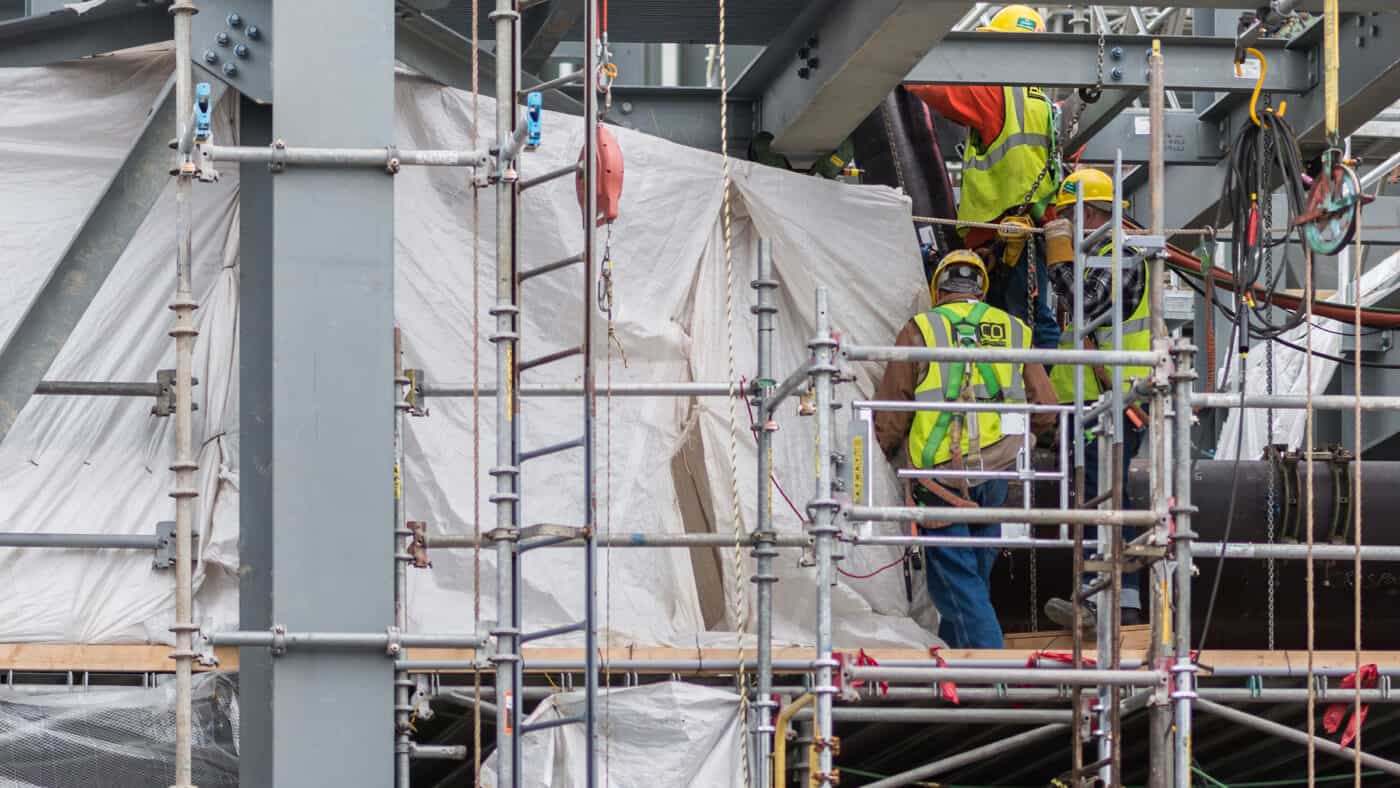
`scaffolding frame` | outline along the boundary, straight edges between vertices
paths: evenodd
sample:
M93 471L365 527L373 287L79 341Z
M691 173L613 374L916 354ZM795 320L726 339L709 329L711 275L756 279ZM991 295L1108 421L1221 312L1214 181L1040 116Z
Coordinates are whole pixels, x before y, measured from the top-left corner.
M1299 557L1289 545L1197 544L1191 528L1191 408L1400 408L1400 397L1244 397L1192 393L1195 347L1168 335L1160 306L1165 280L1160 254L1149 257L1153 347L1150 352L948 350L842 346L836 337L824 289L815 292L816 324L809 361L779 384L772 371L776 281L769 242L761 240L756 263L757 374L753 386L741 392L757 407L759 513L754 530L737 546L749 546L755 563L758 651L751 719L745 722L754 745L757 785L774 787L786 778L764 767L774 755L776 695L801 690L815 696L807 742L818 768L808 779L822 786L837 784L835 720L973 721L979 716L951 710L898 710L863 715L835 707L835 697L853 681L1015 683L1052 686L1057 696L964 690L969 700L1060 699L1071 690L1069 714L1015 714L1004 708L979 719L1056 722L876 783L896 786L1072 730L1075 780L1092 771L1111 786L1121 773L1121 718L1125 709L1149 708L1157 732L1171 731L1170 751L1154 738L1150 758L1154 784L1189 785L1192 707L1282 736L1290 735L1215 701L1299 702L1301 691L1273 690L1274 694L1196 688L1190 641L1192 555L1232 558ZM598 658L595 597L598 548L734 546L737 541L721 534L597 535L592 406L598 394L592 360L592 289L595 272L597 96L585 89L584 251L549 270L584 264L583 386L521 385L518 355L521 280L545 271L518 268L520 191L545 179L573 174L573 166L521 181L516 173L521 148L519 18L514 0L496 0L497 40L515 44L498 48L497 95L515 97L498 103L494 152L206 147L207 161L266 161L273 166L397 167L414 165L483 168L494 161L497 211L496 367L507 392L422 384L403 369L401 349L395 336L394 623L383 634L285 631L205 633L207 643L272 649L382 650L395 659L395 772L399 788L408 786L410 757L464 759L466 751L413 743L407 721L413 673L459 670L494 671L499 760L502 785L521 783L522 701L540 694L524 686L523 642L577 630L585 634L584 660L537 667L585 673L586 715L552 723L586 726L588 785L596 781L596 711L600 669L633 665ZM990 523L1007 517L1062 526L1060 539L982 540L872 535L858 523L946 519L946 507L882 507L837 493L835 481L843 466L834 417L842 362L896 358L937 362L1049 360L1076 367L1073 451L1061 443L1061 509L1017 509L984 511L977 517ZM837 660L832 638L831 591L842 545L965 545L1072 549L1081 574L1085 524L1097 524L1101 593L1096 651L1112 668L1086 668L1081 629L1075 626L1073 665L1057 671L1049 664L1017 673L1006 664L849 666ZM409 528L401 493L404 421L416 392L426 396L495 396L497 407L496 528L482 539L426 536ZM177 364L172 385L176 423L176 560L176 786L190 785L190 677L196 657L191 618L195 455L191 452L193 314L190 194L200 150L192 145L189 0L174 3L177 54L177 284L175 301ZM487 636L408 633L406 583L416 539L427 549L462 549L492 543L498 556L498 604L509 613ZM773 416L781 403L805 386L813 391L816 468L807 535L780 534L774 529L771 492ZM531 633L521 631L519 556L528 548L580 546L585 549L585 611L582 623ZM583 527L522 544L520 463L573 447L584 452ZM773 561L780 549L810 549L816 561L816 657L807 662L775 664L772 651ZM1149 528L1147 545L1161 551L1151 565L1167 594L1152 604L1154 634L1172 633L1172 644L1138 665L1121 660L1119 605L1126 547L1117 526L1138 524ZM1144 514L1123 507L1123 372L1127 365L1151 365L1152 507ZM583 397L583 439L527 452L520 449L519 399L529 396ZM1071 467L1076 505L1084 506L1085 423L1097 420L1103 478L1111 478L1107 500L1071 516L1066 505ZM0 540L4 546L80 549L151 549L154 538L107 539L68 534ZM619 385L609 396L729 397L734 382ZM1153 233L1162 232L1160 54L1153 61ZM160 385L71 383L42 393L96 396L160 396ZM487 660L425 662L397 658L408 647L490 648ZM1083 368L1097 363L1114 367L1108 406L1084 403ZM1075 279L1077 290L1095 237L1083 234L1083 200L1076 206ZM1400 546L1336 547L1337 556L1396 561ZM1113 277L1121 276L1124 244L1120 204L1114 204ZM806 687L774 687L774 671L809 675ZM1122 348L1123 306L1115 299L1111 325L1116 347ZM857 399L851 406L866 413L909 404ZM934 690L895 687L894 698L934 699ZM596 0L586 0L585 39L595 40ZM1082 291L1075 299L1075 348L1082 346ZM1400 765L1362 753L1363 763L1396 774ZM1097 762L1080 762L1086 738L1097 746ZM1387 691L1366 691L1367 702L1397 702ZM598 51L587 45L585 75L596 70ZM1080 691L1098 688L1092 705L1081 704ZM1113 177L1121 194L1121 158ZM1022 481L1041 477L1018 468Z

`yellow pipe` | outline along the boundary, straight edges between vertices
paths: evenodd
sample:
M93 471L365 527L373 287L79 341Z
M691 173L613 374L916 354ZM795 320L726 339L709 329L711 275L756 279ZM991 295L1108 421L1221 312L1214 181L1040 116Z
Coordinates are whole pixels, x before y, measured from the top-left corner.
M1339 107L1338 103L1339 91L1339 29L1340 25L1338 0L1327 0L1324 4L1324 19L1325 83L1324 87L1326 132L1329 144L1336 140L1339 130Z
M793 716L799 711L809 705L816 699L812 693L806 693L796 699L781 710L777 717L772 750L773 774L772 788L780 788L785 785L784 780L786 768L786 747L788 727Z

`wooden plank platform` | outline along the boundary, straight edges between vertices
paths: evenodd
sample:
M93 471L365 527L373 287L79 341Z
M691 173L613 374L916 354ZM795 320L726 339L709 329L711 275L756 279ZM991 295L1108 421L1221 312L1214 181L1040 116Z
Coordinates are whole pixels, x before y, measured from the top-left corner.
M90 644L0 643L0 671L125 673L173 672L169 646L136 644ZM1069 650L1059 639L1064 633L1039 633L1033 636L1008 636L1008 648L997 650L943 650L942 655L950 661L994 659L1024 661L1037 650ZM637 648L614 648L601 654L602 660L698 660L711 664L732 663L739 653L731 648ZM1307 651L1211 650L1205 661L1208 666L1239 668L1301 667L1307 663ZM526 648L525 661L581 661L584 653L578 648ZM932 661L926 649L900 649L872 648L865 652L878 661ZM472 649L410 649L406 658L414 660L471 660L474 656ZM1319 651L1314 654L1315 669L1352 669L1353 651ZM217 668L196 665L196 670L238 670L238 648L216 648ZM809 647L774 647L773 658L779 661L812 660L815 652ZM1365 651L1361 662L1388 665L1400 664L1400 651ZM1142 659L1144 651L1141 647L1124 647L1124 659ZM731 673L732 669L708 668L685 675ZM743 653L751 670L755 653L750 647ZM655 670L663 674L679 673L672 670ZM1094 657L1094 651L1088 650L1085 656Z

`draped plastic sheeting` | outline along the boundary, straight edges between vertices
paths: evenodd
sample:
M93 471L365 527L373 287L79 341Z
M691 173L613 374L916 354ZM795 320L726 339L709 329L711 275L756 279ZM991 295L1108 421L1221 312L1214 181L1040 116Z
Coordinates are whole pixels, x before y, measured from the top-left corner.
M1269 434L1267 411L1260 409L1245 411L1233 408L1226 418L1217 446L1216 460L1260 459L1269 444L1285 444L1291 449L1298 449L1304 441L1306 426L1305 411L1300 409L1277 409L1273 411L1273 436ZM1315 395L1326 393L1338 366L1336 362L1316 357L1312 360L1310 378L1306 352L1276 344L1274 348L1274 393L1279 395L1304 396L1309 390ZM1376 304L1400 287L1400 254L1394 254L1361 276L1362 307ZM1314 352L1334 356L1341 355L1343 337L1352 333L1352 323L1317 317L1312 321L1316 330L1312 332L1311 342ZM1245 362L1245 388L1248 395L1265 394L1267 390L1266 354L1260 342L1253 346ZM1305 323L1284 334L1282 339L1304 349L1308 327ZM1238 377L1238 359L1230 353L1224 363L1231 365L1228 374L1232 380ZM1345 303L1346 299L1340 293L1334 300Z
M608 788L649 788L662 784L678 788L744 785L743 729L740 723L738 696L728 691L678 681L605 691L597 702L599 735L595 745L599 784ZM523 772L521 785L531 788L576 788L586 785L586 740L582 725L566 725L525 734L521 739ZM530 723L583 714L584 693L572 692L546 698L526 719ZM482 784L490 788L497 785L497 754L493 752L483 764Z
M615 264L616 338L610 343L604 320L595 320L599 382L722 381L730 369L725 290L732 296L734 370L751 378L755 365L752 279L760 234L773 242L778 291L775 373L780 378L804 360L814 325L813 289L830 287L832 318L846 341L887 345L908 315L928 304L905 197L890 189L844 185L734 161L730 270L726 270L718 156L619 129L628 167L621 217L606 235ZM0 337L9 334L121 158L173 64L168 51L141 50L49 68L0 70L0 190L6 209L0 244ZM147 400L35 397L0 448L0 519L6 530L145 534L172 517L172 423L150 415ZM600 399L597 414L599 523L614 532L734 532L731 491L737 479L743 530L755 527L756 457L744 403L737 402L737 436L731 437L727 399ZM495 290L493 194L483 190L476 223L467 171L407 167L395 180L396 306L408 363L438 383L470 383L473 377L473 312L480 315L480 383L494 386L491 306ZM226 164L219 184L195 186L195 291L199 300L195 429L200 458L196 621L207 630L237 627L238 513L238 168ZM169 642L173 573L152 568L150 555L135 551L0 550L0 567L8 592L0 598L0 641ZM720 645L734 640L730 601L736 584L750 594L751 558L737 569L730 550L626 549L600 552L600 609L604 628L615 645ZM168 305L174 285L173 188L167 188L49 372L50 380L153 380L157 369L174 367ZM471 399L429 400L429 416L408 421L405 497L410 519L426 521L434 534L470 534L478 517L485 532L492 528L494 400L482 398L480 440L474 439ZM900 574L895 571L835 586L837 645L926 645L933 637L910 618ZM524 283L521 359L575 345L595 288L575 266ZM396 144L402 148L471 148L471 96L402 72L398 75ZM431 570L411 573L412 629L437 632L473 630L473 552L438 550ZM583 615L582 550L531 551L524 559L523 606L528 630L567 623ZM524 193L520 267L537 265L578 252L583 237L573 182L562 178ZM580 451L526 464L522 522L579 522L584 514ZM814 635L813 572L791 550L778 559L774 633L780 641L809 642ZM789 403L779 414L775 453L778 478L799 508L813 495L812 428ZM575 438L582 434L582 400L526 399L522 405L524 449ZM580 119L546 112L544 147L523 157L525 177L574 162L583 141ZM524 383L580 383L577 359L526 372ZM494 620L495 559L490 549L481 553L482 618ZM895 549L862 548L843 563L854 572L868 571L899 556ZM878 368L858 365L847 398L871 396ZM226 99L217 116L216 141L233 141L235 102ZM893 477L881 459L874 471L878 501L895 502ZM798 531L800 519L776 497L778 530ZM473 497L473 456L480 456L482 497ZM494 101L480 99L482 118L494 117ZM752 603L741 625L753 627ZM486 123L480 145L495 136Z

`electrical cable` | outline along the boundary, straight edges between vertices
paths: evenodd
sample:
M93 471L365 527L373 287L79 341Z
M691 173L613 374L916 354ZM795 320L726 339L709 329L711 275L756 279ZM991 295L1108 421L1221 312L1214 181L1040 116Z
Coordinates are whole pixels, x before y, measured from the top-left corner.
M1365 368L1386 369L1400 369L1400 364L1368 361L1337 356L1313 350L1313 355L1321 359L1345 365L1358 365ZM1305 353L1307 348L1276 336L1272 341L1280 345ZM1219 300L1214 303L1217 310L1235 322L1235 312ZM1204 288L1194 283L1191 278L1184 278L1183 281L1196 292L1204 296ZM1346 336L1351 334L1315 326L1321 330ZM1188 268L1184 273L1191 273Z

